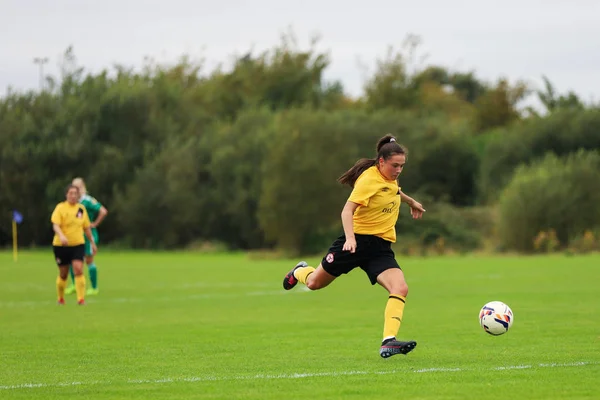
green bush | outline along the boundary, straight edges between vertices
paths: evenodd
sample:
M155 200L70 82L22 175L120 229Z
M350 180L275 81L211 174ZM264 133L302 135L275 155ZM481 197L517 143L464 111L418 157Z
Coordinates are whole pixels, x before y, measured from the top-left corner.
M478 190L480 199L487 203L494 203L502 190L510 180L516 168L522 164L528 164L544 156L549 152L561 156L567 155L580 149L593 150L600 148L600 109L583 110L567 110L556 112L546 118L532 119L527 122L517 126L495 130L484 135L484 139L477 139L477 146L485 145L485 149L481 153L481 165L478 181Z
M425 198L416 197L422 202L427 211L422 220L413 220L410 215L408 205L401 205L401 215L396 226L397 230L397 242L394 246L395 250L404 254L421 254L429 249L435 253L443 253L449 250L462 252L476 249L482 246L482 238L490 234L493 229L493 223L492 210L472 207L466 208L459 208L447 203L435 202L430 202Z
M569 249L572 253L587 253L596 251L600 251L600 226L594 230L587 230L583 233L577 236L570 242Z
M499 206L500 213L498 231L500 239L504 248L527 252L534 250L537 242L540 249L546 238L539 236L541 232L555 232L559 244L564 247L573 239L587 230L600 225L600 154L596 152L587 152L582 150L562 158L550 154L530 166L522 166L518 168L513 178L500 197Z

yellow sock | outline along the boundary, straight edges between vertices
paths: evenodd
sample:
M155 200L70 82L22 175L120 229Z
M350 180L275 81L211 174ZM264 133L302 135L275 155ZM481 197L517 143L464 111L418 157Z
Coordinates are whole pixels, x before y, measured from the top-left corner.
M389 338L396 337L401 325L406 298L403 296L395 294L390 294L386 306L384 316L385 317L384 321L383 338L384 340Z
M78 301L80 301L84 299L85 290L86 282L85 277L82 273L81 275L75 276L75 282L77 297Z
M67 284L67 280L62 280L59 275L56 280L56 284L57 290L58 300L63 299L64 299L65 289Z
M307 279L309 275L315 271L315 268L309 266L305 267L299 268L294 271L294 276L302 283L306 285Z

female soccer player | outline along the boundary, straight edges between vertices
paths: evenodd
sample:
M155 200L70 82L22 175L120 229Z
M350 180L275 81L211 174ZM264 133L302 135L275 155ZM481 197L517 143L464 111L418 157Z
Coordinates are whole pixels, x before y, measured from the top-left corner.
M65 289L69 272L69 265L73 266L78 303L83 306L85 294L85 278L83 274L84 244L84 232L90 242L93 255L98 251L91 231L89 218L84 206L78 203L80 195L78 188L73 185L68 185L66 192L66 201L57 204L51 216L51 220L55 234L53 241L54 256L59 269L59 275L56 282L59 304L65 304L64 299Z
M290 291L300 281L311 290L317 290L325 287L342 274L346 274L358 266L365 271L372 285L378 283L388 291L389 295L384 314L383 340L380 349L381 357L386 358L396 354L406 354L416 347L416 341L400 341L396 340L402 319L408 288L404 275L397 262L391 246L396 240L395 224L399 215L400 202L404 202L410 207L412 217L416 219L421 218L425 210L422 205L402 192L396 181L406 162L406 150L398 144L393 136L387 135L378 141L376 148L377 154L376 159L361 159L338 179L340 183L350 185L353 189L341 213L344 234L335 240L316 269L301 261L284 277L283 288Z
M99 241L99 236L97 228L106 216L108 212L106 208L92 196L88 194L84 180L79 177L73 179L72 184L78 188L80 193L80 197L79 202L85 207L91 222L91 229L96 245ZM94 255L91 248L91 244L85 237L85 261L88 267L88 271L91 285L86 294L89 295L96 295L99 293L97 267L94 261ZM71 266L70 273L72 281L72 285L66 289L65 294L72 294L75 290L75 282L73 270Z

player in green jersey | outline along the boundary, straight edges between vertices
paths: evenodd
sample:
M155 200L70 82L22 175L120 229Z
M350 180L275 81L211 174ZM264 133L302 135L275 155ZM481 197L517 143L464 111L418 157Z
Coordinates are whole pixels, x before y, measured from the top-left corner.
M95 243L99 243L99 237L97 228L108 213L107 209L93 197L87 193L85 183L82 178L74 178L72 184L78 188L81 196L79 202L85 207L91 222L91 230ZM94 255L92 251L91 244L86 236L85 241L85 261L88 267L89 276L91 287L86 294L89 295L95 295L99 293L98 282L97 268L94 262ZM71 267L70 271L72 282L71 286L65 290L66 294L74 293L75 289L73 271Z

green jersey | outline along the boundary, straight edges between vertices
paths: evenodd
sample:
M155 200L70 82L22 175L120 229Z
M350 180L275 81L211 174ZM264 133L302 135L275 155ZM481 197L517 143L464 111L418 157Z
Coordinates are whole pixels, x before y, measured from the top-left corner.
M85 207L88 214L89 218L92 223L96 220L100 211L102 204L93 197L87 194L81 198L79 202ZM93 232L97 228L92 228Z
M93 223L97 218L101 208L102 204L93 197L86 193L79 201L85 208L88 214L89 220ZM86 235L84 233L85 243L85 256L92 256L93 254L91 244ZM92 235L96 244L99 242L99 237L98 233L97 228L91 228Z

